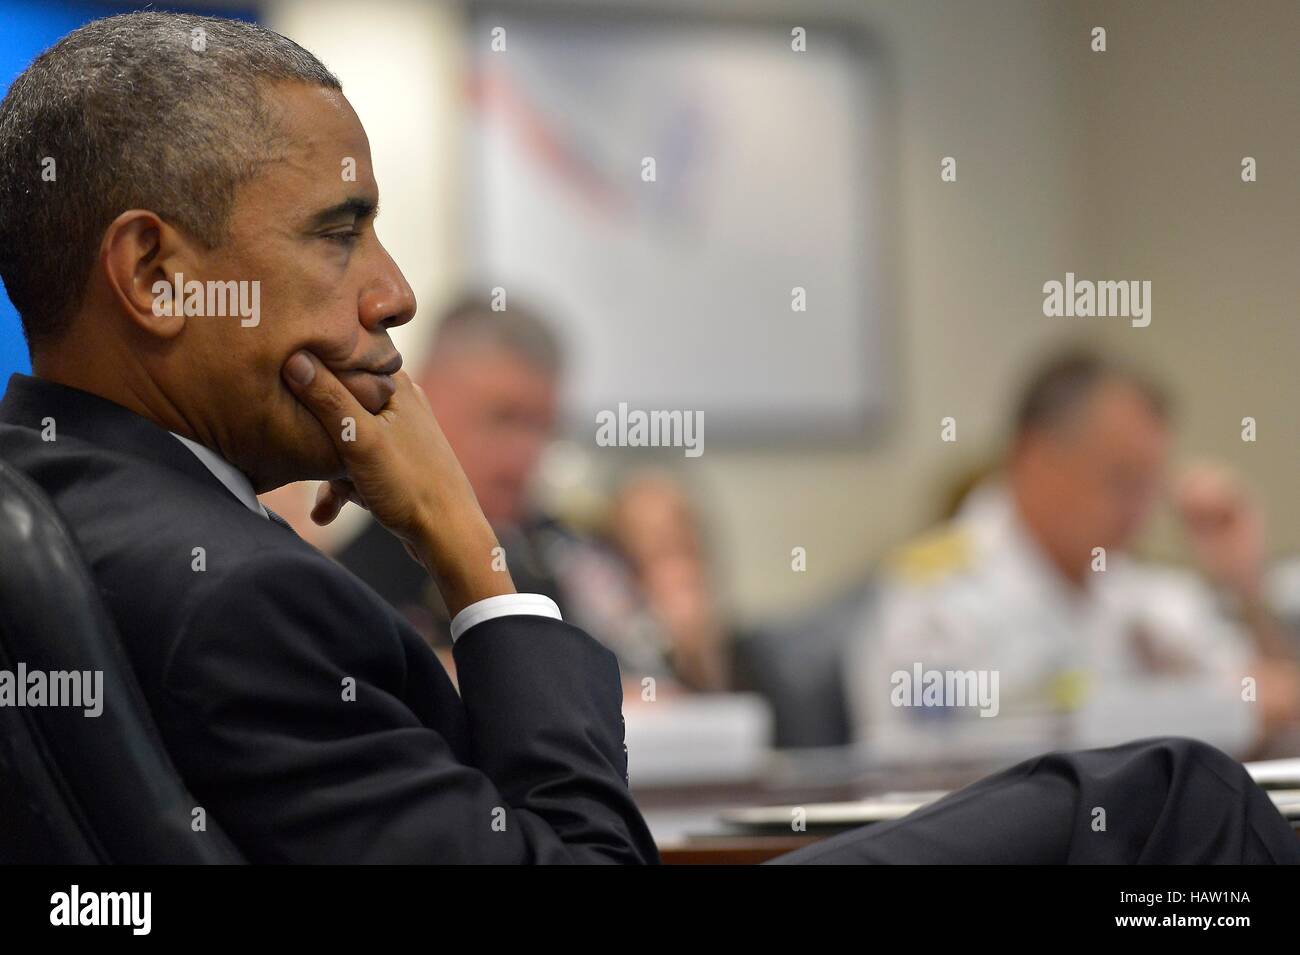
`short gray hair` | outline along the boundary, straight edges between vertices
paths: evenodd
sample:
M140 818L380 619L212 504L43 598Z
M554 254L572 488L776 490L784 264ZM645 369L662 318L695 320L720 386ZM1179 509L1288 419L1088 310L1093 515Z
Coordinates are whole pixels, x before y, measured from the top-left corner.
M1102 385L1121 381L1137 391L1156 416L1167 421L1171 414L1170 400L1160 385L1126 362L1106 356L1092 350L1076 346L1055 354L1034 372L1022 391L1015 415L1015 429L1017 434L1056 429L1074 420L1082 409Z
M461 298L444 311L439 321L429 358L436 358L447 350L467 345L486 345L504 349L553 377L559 376L563 368L563 348L552 325L531 307L511 302L508 308L496 310L488 297L471 294Z
M20 316L30 349L62 336L80 306L105 228L125 209L147 208L212 249L224 243L237 187L274 159L278 132L261 94L264 82L293 81L340 90L340 82L316 57L287 38L256 24L198 15L149 11L123 14L94 21L72 32L42 54L14 82L0 106L0 275ZM53 158L54 182L42 176Z

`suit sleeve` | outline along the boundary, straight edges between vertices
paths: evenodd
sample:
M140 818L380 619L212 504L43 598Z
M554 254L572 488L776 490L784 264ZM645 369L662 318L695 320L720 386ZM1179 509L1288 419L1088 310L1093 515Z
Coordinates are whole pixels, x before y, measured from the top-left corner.
M457 698L432 652L407 653L394 615L369 590L320 556L277 554L249 561L222 578L196 606L168 662L164 682L164 735L188 785L255 862L537 863L658 861L654 844L626 786L619 678L614 657L585 633L558 621L534 617L498 618L466 631L456 649L464 702ZM407 687L426 688L445 683L445 691L408 701Z

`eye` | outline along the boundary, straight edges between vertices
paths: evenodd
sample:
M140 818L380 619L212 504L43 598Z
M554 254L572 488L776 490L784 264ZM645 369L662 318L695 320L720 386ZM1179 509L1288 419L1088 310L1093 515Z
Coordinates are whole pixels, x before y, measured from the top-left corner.
M330 233L321 236L330 241L335 242L348 247L354 245L361 236L361 233L357 231L346 231L348 232Z

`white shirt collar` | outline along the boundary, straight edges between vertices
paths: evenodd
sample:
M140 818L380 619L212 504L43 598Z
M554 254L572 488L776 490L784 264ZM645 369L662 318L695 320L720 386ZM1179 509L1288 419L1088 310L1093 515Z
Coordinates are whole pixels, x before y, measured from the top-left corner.
M207 447L173 432L169 432L193 453L221 483L242 503L251 510L265 518L270 519L266 510L257 498L251 483L243 473Z

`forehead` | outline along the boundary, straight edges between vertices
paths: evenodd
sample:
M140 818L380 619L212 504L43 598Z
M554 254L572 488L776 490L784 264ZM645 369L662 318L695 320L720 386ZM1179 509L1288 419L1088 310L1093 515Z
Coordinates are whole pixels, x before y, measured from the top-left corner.
M469 340L437 347L428 365L431 372L440 375L453 375L484 384L510 384L523 380L528 382L548 383L556 380L554 375L514 347L506 343L489 340Z
M1134 444L1147 445L1157 448L1163 443L1167 433L1166 423L1138 388L1124 382L1113 382L1102 385L1091 398L1084 412L1082 433L1089 444L1095 448L1126 451Z
M276 132L276 141L268 145L274 160L263 167L258 176L246 183L240 198L257 207L308 215L352 195L363 194L377 202L377 187L374 180L369 143L363 126L346 98L336 90L296 83L283 83L270 85L264 94Z

